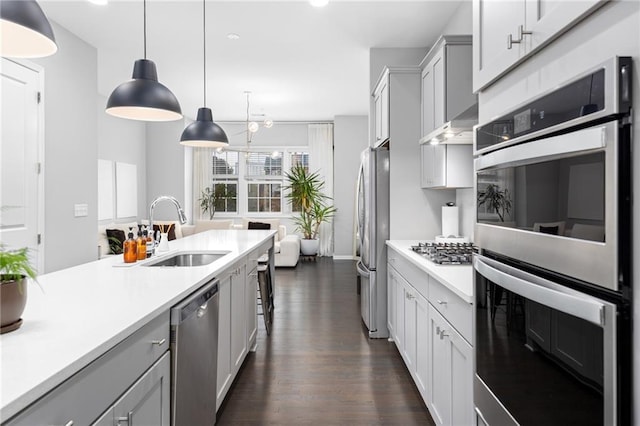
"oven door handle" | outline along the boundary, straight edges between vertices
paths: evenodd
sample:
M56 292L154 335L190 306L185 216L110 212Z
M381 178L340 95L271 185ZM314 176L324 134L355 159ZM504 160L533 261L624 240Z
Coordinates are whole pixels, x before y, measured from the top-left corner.
M557 158L563 158L570 154L603 149L606 145L607 134L614 130L617 122L612 122L604 125L585 129L566 134L551 137L505 148L480 156L474 160L475 170L480 171L497 167L514 166L550 160Z
M605 304L592 297L562 286L561 285L510 266L481 255L474 255L474 266L477 272L492 282L506 289L526 298L557 310L577 317L601 327L605 326Z

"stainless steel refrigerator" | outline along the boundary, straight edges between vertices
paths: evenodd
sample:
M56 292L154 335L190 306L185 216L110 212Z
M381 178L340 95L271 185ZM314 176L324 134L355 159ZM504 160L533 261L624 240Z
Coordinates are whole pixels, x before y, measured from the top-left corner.
M385 243L389 238L389 151L386 146L374 149L369 148L361 153L361 163L358 181L357 212L357 239L360 257L356 267L360 278L361 315L364 323L368 329L370 338L388 338L387 319L387 296L386 247Z

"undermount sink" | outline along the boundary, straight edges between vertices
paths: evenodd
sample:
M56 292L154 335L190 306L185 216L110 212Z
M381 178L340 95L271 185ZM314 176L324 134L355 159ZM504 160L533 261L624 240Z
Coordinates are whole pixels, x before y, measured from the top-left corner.
M185 267L202 266L207 265L220 258L230 253L230 251L215 251L217 252L208 251L206 252L179 252L168 257L159 259L145 264L144 266L155 267Z

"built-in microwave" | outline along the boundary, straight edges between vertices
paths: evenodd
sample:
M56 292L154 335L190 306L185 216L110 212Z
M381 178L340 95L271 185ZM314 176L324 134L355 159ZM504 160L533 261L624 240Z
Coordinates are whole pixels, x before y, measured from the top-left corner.
M631 195L631 105L631 58L616 57L488 122L474 127L474 158L477 217L474 238L480 252L474 258L475 313L474 320L474 402L479 424L611 425L631 423L632 332Z

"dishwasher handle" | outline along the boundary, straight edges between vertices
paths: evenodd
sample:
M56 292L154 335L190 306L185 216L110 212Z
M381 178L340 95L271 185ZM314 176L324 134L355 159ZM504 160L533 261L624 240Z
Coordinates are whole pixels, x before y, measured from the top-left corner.
M171 326L177 326L191 316L205 310L209 301L218 294L219 288L219 279L214 279L203 286L187 297L181 302L171 308ZM200 318L203 315L199 315Z

